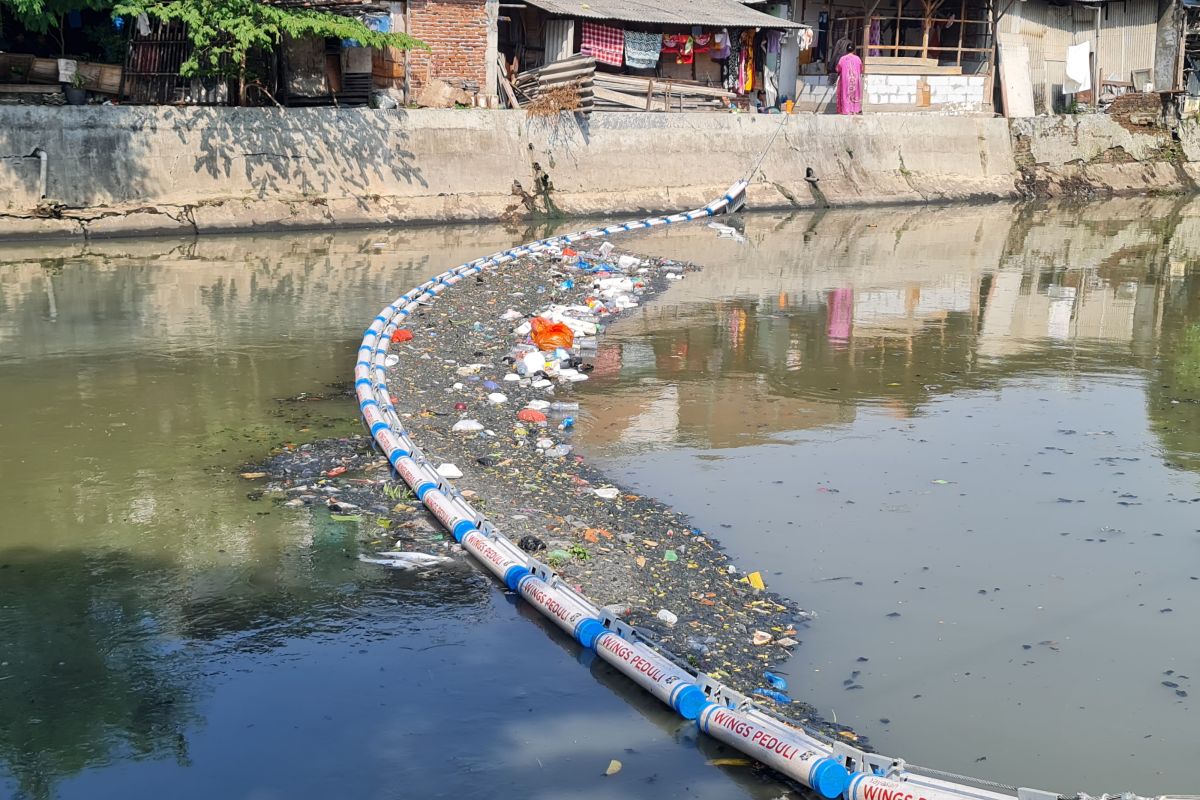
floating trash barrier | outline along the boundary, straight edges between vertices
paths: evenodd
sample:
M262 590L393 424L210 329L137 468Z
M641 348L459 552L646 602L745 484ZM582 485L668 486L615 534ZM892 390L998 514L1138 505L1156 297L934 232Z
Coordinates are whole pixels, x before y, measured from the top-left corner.
M547 238L475 260L443 272L397 298L379 313L364 334L355 368L355 388L364 424L395 472L462 547L500 581L582 645L707 734L825 797L857 800L1061 800L1059 793L1007 786L911 765L904 761L870 753L782 715L706 675L695 672L674 655L574 590L550 567L508 539L447 480L447 470L430 461L408 435L398 415L386 381L386 368L399 362L390 345L413 338L402 326L418 307L433 303L441 293L467 278L535 253L561 253L575 242L712 217L739 209L749 182L745 178L732 185L723 197L692 211L643 219ZM594 348L599 325L573 316L571 307L549 307L539 316L548 323L536 337L541 347L515 362L516 374L532 376L548 367L547 357L563 363L556 376L563 381L587 379L570 365L570 351ZM617 308L637 305L624 291L629 277L613 277L600 280ZM757 695L778 702L789 702L787 681L768 672L769 689L758 689ZM419 560L406 553L380 554L402 569ZM546 419L541 410L526 407L518 419ZM586 273L601 269L581 259L577 266ZM600 253L606 259L613 248L605 242ZM1163 796L1157 800L1186 800L1185 796ZM513 311L504 318L515 320L522 316ZM1140 800L1127 793L1120 800Z

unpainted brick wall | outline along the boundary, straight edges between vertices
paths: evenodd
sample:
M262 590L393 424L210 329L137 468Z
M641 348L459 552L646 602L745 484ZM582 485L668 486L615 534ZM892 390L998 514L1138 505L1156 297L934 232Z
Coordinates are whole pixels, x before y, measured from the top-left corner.
M487 25L484 0L409 0L409 23L411 35L428 45L430 50L417 49L410 52L410 85L416 91L424 84L427 73L471 92L485 90L487 47Z

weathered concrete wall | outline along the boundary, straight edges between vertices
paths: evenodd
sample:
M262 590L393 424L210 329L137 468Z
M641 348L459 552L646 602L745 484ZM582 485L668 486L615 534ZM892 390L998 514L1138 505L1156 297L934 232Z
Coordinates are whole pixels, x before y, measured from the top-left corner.
M522 112L441 110L88 108L0 107L0 208L8 232L113 234L293 226L340 225L534 217L548 212L575 215L654 212L704 203L747 171L786 118L786 125L764 162L748 197L758 208L964 200L1014 196L1017 177L1005 120L894 115L858 117L595 113L588 119L532 120ZM49 154L48 198L84 212L67 214L68 220L25 220L38 199L38 161L27 156L40 147ZM815 190L805 178L810 167L819 181Z
M1018 119L1011 122L1014 156L1021 173L1020 186L1024 195L1048 197L1089 197L1129 194L1194 192L1200 169L1200 126L1193 120L1183 121L1174 132L1161 123L1161 104L1157 95L1130 95L1113 104L1108 114L1069 115Z
M1185 122L1173 132L1157 122L1157 95L1115 105L1114 113L1012 120L918 114L830 115L594 114L588 119L534 120L519 112L435 110L0 107L0 235L110 235L505 219L647 213L701 205L745 173L778 131L748 193L751 206L763 208L942 202L1027 196L1094 196L1193 191L1200 164L1200 125ZM66 206L61 218L32 218L39 192L37 147L49 154L47 197Z

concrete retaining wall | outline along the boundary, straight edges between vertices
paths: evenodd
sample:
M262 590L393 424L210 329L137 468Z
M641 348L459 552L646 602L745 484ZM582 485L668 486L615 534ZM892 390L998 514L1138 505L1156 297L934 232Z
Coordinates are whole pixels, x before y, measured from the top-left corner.
M533 120L521 112L473 110L266 109L0 106L0 235L106 235L533 218L557 215L642 214L702 205L747 170L786 119L786 124L747 194L756 208L936 202L1015 197L1044 183L1067 192L1074 184L1045 177L1076 171L1079 162L1090 162L1091 185L1124 191L1186 189L1188 170L1179 167L1200 145L1164 147L1172 138L1163 130L1127 130L1120 121L1099 115L1014 121L1012 138L1006 119L922 114L876 114L863 116L594 113L589 119ZM48 197L66 206L61 218L43 219L30 215L39 195L37 147L49 154ZM1185 142L1200 142L1191 128L1180 134Z
M1132 101L1113 108L1109 114L1068 115L1013 120L1011 124L1014 156L1021 173L1020 188L1026 196L1085 198L1122 195L1194 192L1200 172L1200 126L1193 120L1182 122L1174 132L1156 123L1157 115L1147 115Z
M647 213L702 204L745 172L785 118L761 115L595 113L582 124L573 118L531 120L522 112L470 110L268 109L0 107L0 213L7 212L9 231L111 234L157 231L525 218L550 213L573 215ZM897 115L850 118L791 115L749 195L758 207L962 200L1013 196L1016 180L1006 124L1001 120ZM49 154L48 198L87 211L64 220L19 222L38 202L38 161L28 157L37 147ZM819 179L817 193L804 178L809 167Z

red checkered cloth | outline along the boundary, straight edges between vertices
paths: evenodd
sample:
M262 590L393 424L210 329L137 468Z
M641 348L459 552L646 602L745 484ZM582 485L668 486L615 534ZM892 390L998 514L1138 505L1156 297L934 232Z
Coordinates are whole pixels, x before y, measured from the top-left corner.
M623 66L624 34L622 29L610 26L585 21L582 25L582 39L580 53L593 56L597 62L613 66Z

